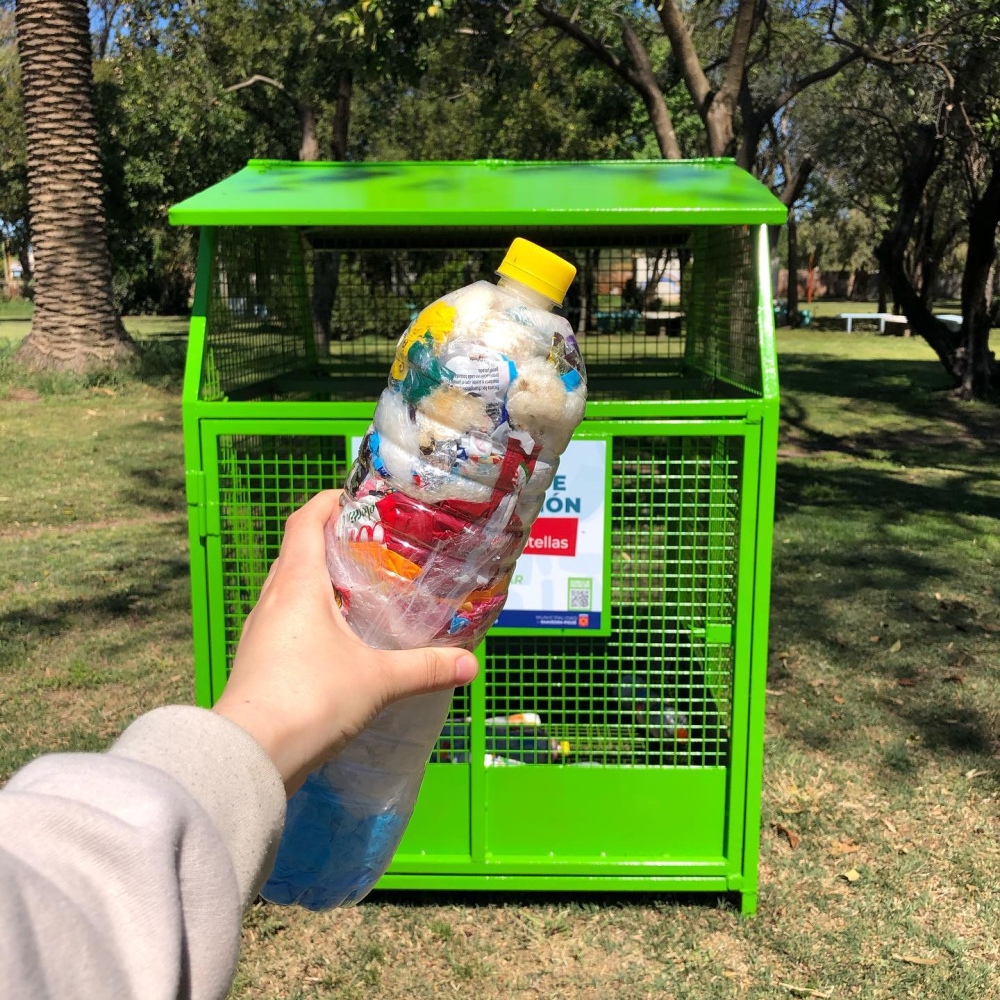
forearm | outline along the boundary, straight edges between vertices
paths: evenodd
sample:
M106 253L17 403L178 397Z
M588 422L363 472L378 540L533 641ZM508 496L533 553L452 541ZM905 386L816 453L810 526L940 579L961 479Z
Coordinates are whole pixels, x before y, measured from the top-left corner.
M183 706L171 706L148 713L132 723L108 753L149 764L171 775L199 804L209 816L225 844L235 870L243 906L252 900L270 872L284 820L285 796L281 776L263 748L239 725L212 712Z
M284 795L279 776L261 748L239 727L207 711L170 707L139 719L107 754L66 754L40 758L15 775L0 795L0 965L12 996L75 998L101 996L171 1000L176 997L222 998L228 990L238 953L240 921L243 909L267 873L283 821Z

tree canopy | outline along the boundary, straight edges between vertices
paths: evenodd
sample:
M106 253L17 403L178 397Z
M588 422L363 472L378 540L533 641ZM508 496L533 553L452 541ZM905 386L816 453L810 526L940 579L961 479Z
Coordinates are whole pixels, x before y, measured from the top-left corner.
M94 95L116 303L123 310L183 311L194 275L191 235L166 226L166 207L239 168L250 157L359 159L524 158L613 158L730 155L774 189L793 213L795 243L826 267L881 275L883 293L903 308L966 395L983 395L997 382L986 344L997 303L994 206L1000 205L997 15L990 0L674 0L565 2L554 0L281 0L267 5L248 0L92 0ZM25 257L30 238L21 91L10 15L0 15L0 220L8 251ZM964 324L958 340L932 318L933 303L946 289L961 295Z

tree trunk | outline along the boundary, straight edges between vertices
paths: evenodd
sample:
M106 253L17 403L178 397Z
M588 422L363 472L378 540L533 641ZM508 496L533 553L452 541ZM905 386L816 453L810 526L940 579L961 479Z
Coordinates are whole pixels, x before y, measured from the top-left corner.
M997 315L989 300L990 276L996 257L997 230L1000 225L1000 155L993 160L991 177L983 194L973 206L970 213L967 255L962 281L962 317L961 341L956 351L960 364L958 393L964 399L982 398L1000 389L1000 367L989 347L990 328Z
M319 357L326 357L329 352L329 344L331 337L331 321L339 282L340 252L333 250L313 250L313 286L311 306L314 339Z
M788 210L787 220L789 245L788 287L786 295L788 304L789 326L798 326L797 263L797 233L793 209L803 192L806 184L814 168L814 162L811 156L805 155L793 171L789 155L784 153L781 161L785 179L779 198ZM782 226L769 226L769 240L774 276L774 287L777 288L777 258L778 244ZM793 255L795 260L793 269Z
M795 328L799 326L798 266L797 223L794 212L790 212L787 222L788 248L788 280L787 299L788 321L790 327Z
M314 110L311 103L304 101L299 101L297 107L299 116L301 137L299 156L299 160L309 162L319 160L319 143L317 135L317 124Z
M314 338L319 356L326 357L329 352L332 314L338 289L341 254L335 251L313 251L313 288L311 308ZM337 89L337 98L332 140L332 155L334 160L346 161L353 89L353 74L348 68L339 73Z
M756 161L762 135L767 124L767 119L754 108L752 94L744 77L744 84L741 88L740 95L741 127L741 139L739 148L736 154L736 164L751 173L755 172Z
M634 74L633 84L641 96L656 137L661 156L667 159L682 159L682 153L674 129L669 110L652 68L648 53L627 19L622 19L622 38L633 64Z
M32 297L33 291L31 283L33 275L31 254L29 252L29 245L26 241L19 244L18 251L18 258L21 265L21 296L27 299Z
M351 114L351 103L353 92L353 73L348 69L341 72L338 77L337 96L332 142L332 155L334 160L343 161L347 159L348 140Z
M135 354L135 347L122 325L114 305L103 203L103 182L92 102L91 44L87 3L82 0L18 0L16 8L17 38L23 86L28 155L28 184L35 267L35 310L30 331L17 356L31 366L80 371L96 366L113 365Z
M905 163L895 223L876 249L876 255L892 289L895 300L900 303L913 331L924 338L936 353L952 380L956 394L962 399L983 398L1000 388L1000 368L987 345L993 315L987 300L987 279L996 254L995 242L1000 218L1000 158L994 162L991 178L982 196L974 203L970 212L968 249L962 283L962 326L957 331L935 317L914 286L905 268L904 256L925 189L941 158L941 143L930 125L922 129L910 160Z
M539 3L534 10L546 24L556 28L577 42L634 89L641 97L649 115L661 155L667 159L681 159L682 154L674 129L669 110L652 68L648 52L626 16L621 19L622 39L630 60L624 61L608 47L602 39L585 31L574 15L568 18L558 11Z
M953 350L946 326L933 317L927 305L923 303L907 272L905 257L927 186L941 159L942 151L941 144L932 126L922 126L916 135L913 150L903 165L898 204L892 228L883 236L875 251L880 267L880 312L886 312L886 286L890 287L895 302L901 306L909 321L911 328L927 340L952 375Z
M732 157L735 153L735 136L733 124L734 114L734 109L731 103L721 100L716 96L713 100L704 118L704 122L708 141L709 155L713 157Z

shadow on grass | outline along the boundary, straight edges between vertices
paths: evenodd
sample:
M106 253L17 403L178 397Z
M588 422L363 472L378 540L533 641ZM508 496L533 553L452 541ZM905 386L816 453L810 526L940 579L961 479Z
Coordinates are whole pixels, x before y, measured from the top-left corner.
M842 433L816 427L814 419L800 398L786 396L781 407L783 445L779 447L779 458L810 458L832 453L870 461L892 461L902 466L947 469L989 468L987 479L996 479L996 464L1000 456L1000 411L983 408L976 410L940 399L926 415L923 425L894 427L876 427L869 431Z
M592 911L620 909L639 906L673 907L739 910L738 896L726 893L626 892L541 891L535 892L519 890L452 891L402 890L375 889L359 906L382 904L416 908L450 906L489 909L506 906L515 907L567 906Z
M134 627L131 641L123 645L116 640L116 648L144 648L150 640L140 627L159 621L165 622L170 612L187 612L188 589L177 584L190 576L187 558L152 557L148 560L135 560L112 567L114 572L135 582L100 590L92 596L32 603L13 608L0 615L0 672L18 667L32 651L47 641L80 629L92 633L111 626L126 624Z
M950 706L930 707L923 705L915 706L901 714L920 731L924 748L933 751L941 750L959 754L987 754L991 752L994 734L990 721L983 713L967 707Z
M133 369L134 377L140 381L168 391L180 391L183 381L187 341L186 335L168 336L163 335L150 339L137 339L138 357Z
M175 468L163 469L155 467L138 468L129 470L129 475L134 484L133 488L124 490L121 495L132 504L143 508L156 510L161 513L183 512L185 503L185 483L179 456Z
M996 723L986 701L965 691L961 649L991 650L982 619L974 598L943 599L939 592L978 592L977 572L958 556L954 547L974 544L985 532L1000 532L1000 499L983 492L996 486L995 459L991 468L927 482L909 481L907 471L855 465L783 462L779 471L776 525L779 537L789 523L812 531L795 550L784 550L780 541L773 596L785 632L824 647L850 699L852 688L862 701L854 715L830 711L829 693L795 687L804 697L788 703L788 734L812 750L829 751L851 744L858 721L874 709L897 731L918 735L919 753L904 741L884 752L888 777L917 773L921 751L980 759L976 766L988 768L1000 781L1000 762L990 757L997 748ZM792 672L772 662L768 683L777 688L796 681ZM887 649L895 636L906 641L894 650ZM879 632L880 644L872 644L872 631ZM983 654L969 660L974 670Z
M941 365L932 360L892 359L862 357L853 359L830 355L782 353L781 358L781 381L786 403L788 393L804 393L835 398L890 404L897 413L915 417L947 419L962 426L972 438L995 426L995 407L971 405L953 399L948 393L951 384Z
M995 604L978 597L995 585L985 549L979 566L972 556L984 535L996 536L1000 514L1000 408L950 399L948 378L937 361L844 356L831 354L782 354L782 439L777 487L776 529L778 533L774 595L778 641L813 649L825 662L822 674L834 688L812 687L819 664L803 662L804 670L790 670L772 660L767 683L796 694L775 704L790 738L813 751L858 754L867 745L878 761L875 771L890 783L913 779L932 754L987 771L1000 783L995 700L985 691L986 663L994 651L984 626L995 618ZM884 745L860 734L867 727L889 736ZM781 541L786 530L799 540L789 549ZM940 592L973 595L949 601Z
M128 434L136 439L145 438L152 446L167 436L172 436L177 442L177 452L169 455L167 464L155 461L155 453L146 448L142 450L143 464L133 464L130 455L123 455L124 470L133 484L122 491L122 497L138 508L164 513L183 513L186 505L186 489L181 439L182 419L180 407L174 406L164 415L162 420L150 421L136 421L129 427Z
M983 527L970 525L964 519L970 517L1000 518L1000 499L979 490L995 487L996 471L968 472L948 476L945 483L910 481L903 471L865 468L857 465L837 464L826 467L813 463L806 466L782 461L777 480L776 517L780 519L804 507L826 509L833 515L848 508L863 512L866 522L885 526L903 523L915 515L924 516L940 515L943 520L970 535L979 534ZM855 566L863 569L867 558L863 553L852 553L859 561ZM920 571L919 565L907 566L907 572Z
M916 415L925 415L937 400L929 395L946 392L951 386L943 367L935 360L881 360L869 358L850 359L832 355L781 353L781 381L783 390L888 402ZM955 412L962 412L962 407L956 403Z

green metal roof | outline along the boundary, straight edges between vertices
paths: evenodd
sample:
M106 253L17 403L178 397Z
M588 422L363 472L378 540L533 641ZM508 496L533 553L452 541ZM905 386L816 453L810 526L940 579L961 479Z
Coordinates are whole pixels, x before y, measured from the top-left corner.
M393 227L497 227L578 226L601 227L784 223L787 210L771 192L731 160L557 162L488 160L467 162L332 163L254 160L234 175L172 207L169 220L176 225L275 225Z

